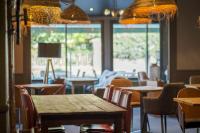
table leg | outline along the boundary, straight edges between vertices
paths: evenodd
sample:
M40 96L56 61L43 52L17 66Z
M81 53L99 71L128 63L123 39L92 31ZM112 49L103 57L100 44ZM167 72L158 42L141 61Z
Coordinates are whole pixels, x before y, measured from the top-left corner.
M120 116L118 119L117 117L114 123L114 133L122 133L122 120Z
M48 133L48 128L45 123L45 122L42 121L41 124L41 133Z
M141 92L140 95L140 120L141 124L140 122L141 126L140 124L141 130L142 133L147 133L147 117L144 112L143 99L143 97L147 95L147 93L145 92Z

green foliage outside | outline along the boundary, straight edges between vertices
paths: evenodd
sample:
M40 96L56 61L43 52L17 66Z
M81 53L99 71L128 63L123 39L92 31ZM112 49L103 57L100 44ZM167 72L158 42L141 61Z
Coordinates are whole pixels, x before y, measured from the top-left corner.
M57 32L52 29L54 28L50 29L49 28L49 32L43 32L36 30L32 29L31 33L32 35L31 36L32 56L37 56L37 47L36 47L39 42L47 42L45 43L52 42L59 42L63 44L65 44L65 40L67 37L67 51L76 55L76 53L85 54L92 54L92 40L96 38L100 38L102 36L98 33L68 33L65 38L65 33L61 32ZM114 50L113 48L114 53L113 54L114 58L123 59L135 60L145 58L146 48L146 33L142 33L138 32L140 33L114 33ZM156 57L157 51L159 50L159 46L160 40L159 33L149 33L149 52L151 56ZM64 53L64 49L62 49L62 53Z
M144 33L115 33L114 36L114 45L113 49L114 53L114 58L122 59L135 60L140 59L144 59L146 55L146 34ZM157 33L149 33L149 50L150 56L156 57L157 56L156 54L159 49L159 34Z

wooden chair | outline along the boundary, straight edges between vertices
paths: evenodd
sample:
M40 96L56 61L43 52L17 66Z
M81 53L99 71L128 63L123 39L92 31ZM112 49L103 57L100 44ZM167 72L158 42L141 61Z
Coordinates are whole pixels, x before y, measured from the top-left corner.
M103 99L107 101L111 101L113 93L113 88L114 90L113 85L109 85L107 86L106 87L103 95Z
M53 84L65 84L65 79L55 79L53 82Z
M65 93L65 85L63 85L59 87L49 88L44 88L41 90L41 94L44 95L64 95Z
M132 108L131 104L132 92L128 91L122 91L120 97L118 106L119 104L119 106L124 108L127 109L127 111L124 115L124 119L123 124L124 130L126 133L130 133L131 129L131 124L132 116L131 118L132 114Z
M119 102L121 94L121 88L116 88L112 90L114 91L113 92L111 101L112 103L117 105Z
M15 85L15 100L16 114L16 120L18 121L16 121L19 125L19 127L17 128L21 129L21 125L23 121L23 116L20 114L23 114L22 106L21 93L25 91L25 87L24 89L21 85ZM26 93L29 93L27 91L26 89Z
M111 81L111 85L115 86L114 87L114 88L125 87L129 87L133 86L133 82L131 80L124 78L120 78L118 79L114 79ZM132 109L131 114L131 118L133 118L133 109L139 107L140 107L140 93L136 91L132 91L131 104ZM132 122L133 124L133 121Z
M66 87L65 80L63 79L55 79L53 82L53 84L63 84L61 87L47 88L42 89L41 92L42 95L62 95L66 94Z
M146 86L146 81L149 80L148 75L147 77L147 73L142 71L143 72L138 72L138 82L139 86Z
M164 117L164 121L165 133L167 132L167 125L166 116L169 115L176 115L177 113L177 105L173 100L173 98L177 97L178 91L184 88L184 84L180 83L172 83L174 84L169 84L165 85L162 91L160 96L158 97L153 97L155 98L150 97L146 97L143 99L144 109L145 114L149 114L160 115L161 117L161 131L162 133L164 132L163 123L163 115Z
M23 89L20 90L22 104L23 112L23 130L28 133L39 133L40 131L40 125L38 119L37 113L34 106L32 99L28 93L27 90ZM50 128L48 130L49 133L65 133L64 127L60 126L62 127L58 127Z
M122 128L123 133L125 131L126 133L130 133L131 116L131 107L130 102L131 104L131 98L132 92L127 91L123 91L119 90L121 91L119 100L118 101L117 105L127 110L124 114L123 119L122 125L123 129ZM92 128L87 129L86 133L112 133L114 132L113 129L112 125L106 124L97 124L99 125L94 124L90 127Z
M32 101L31 98L26 89L22 89L20 90L21 98L22 114L22 121L23 127L23 131L28 132L38 132L38 128L37 130L36 126L37 128L36 123L37 117L35 109Z
M124 78L120 78L118 79L114 79L111 81L111 85L115 86L114 87L114 88L125 87L129 87L133 86L133 84L131 80ZM140 105L140 93L136 91L132 91L131 106L134 107L139 107Z
M200 107L195 107L183 104L180 104L179 102L178 107L178 116L180 125L182 129L183 133L185 133L185 129L192 128L197 128L197 133L198 133L198 129L200 126ZM191 88L186 88L181 90L180 90L177 96L179 98L185 98L200 97L200 91L199 89Z

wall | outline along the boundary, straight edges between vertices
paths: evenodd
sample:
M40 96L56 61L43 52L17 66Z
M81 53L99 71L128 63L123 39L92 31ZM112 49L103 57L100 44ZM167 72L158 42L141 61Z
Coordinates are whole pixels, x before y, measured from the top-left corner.
M173 82L179 82L181 81L188 82L189 76L194 75L200 75L200 60L199 62L200 54L200 29L197 28L197 21L198 17L200 14L200 7L199 9L200 1L198 0L179 0L177 1L178 7L178 12L174 22L170 24L170 43L169 47L170 47L169 53L170 57L169 59L170 65L169 70L170 68L170 81Z
M16 46L15 47L15 84L24 84L31 83L31 57L30 40L30 28L28 27L25 29L24 30L22 26L22 34L21 41L20 45Z

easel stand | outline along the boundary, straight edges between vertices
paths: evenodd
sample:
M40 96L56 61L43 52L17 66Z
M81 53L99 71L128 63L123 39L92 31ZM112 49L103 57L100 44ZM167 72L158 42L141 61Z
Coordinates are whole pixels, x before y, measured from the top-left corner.
M44 80L43 82L44 84L48 84L49 71L49 67L53 68L52 69L53 77L55 81L55 72L53 66L52 59L48 59L47 62L46 70Z

